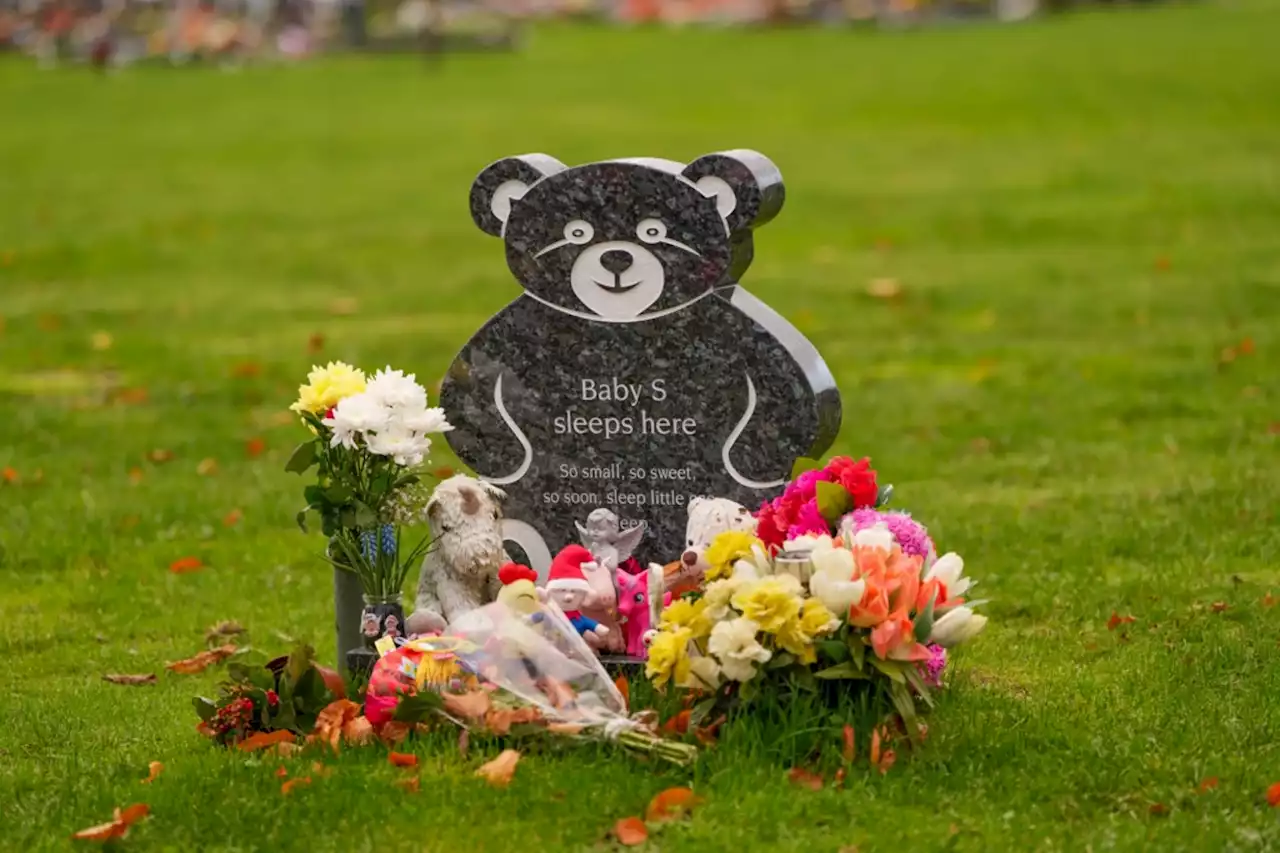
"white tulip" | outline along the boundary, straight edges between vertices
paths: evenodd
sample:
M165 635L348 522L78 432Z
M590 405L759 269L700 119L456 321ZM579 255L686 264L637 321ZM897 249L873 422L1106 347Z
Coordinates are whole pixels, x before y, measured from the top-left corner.
M853 535L853 544L856 546L891 551L896 541L885 523L881 522L859 531Z
M987 617L977 614L969 606L960 606L949 611L934 622L929 640L930 643L936 643L947 649L965 642L979 634L987 622Z
M925 574L924 581L936 579L946 586L948 597L953 598L963 595L972 585L971 579L963 577L964 562L962 558L954 552L950 552L937 559Z
M732 579L736 581L751 581L758 580L760 576L755 564L747 559L740 559L735 564Z
M809 585L813 596L819 600L830 610L839 617L846 619L851 606L861 601L865 592L866 582L860 579L856 581L841 580L829 573L815 572L810 579Z

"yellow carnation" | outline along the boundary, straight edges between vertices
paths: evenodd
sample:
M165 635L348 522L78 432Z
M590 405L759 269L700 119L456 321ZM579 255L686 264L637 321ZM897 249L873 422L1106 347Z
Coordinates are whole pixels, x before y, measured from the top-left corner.
M674 601L662 611L660 628L665 629L675 629L684 628L689 629L694 640L702 639L711 633L714 621L707 612L707 602L703 599L692 601L683 598Z
M794 655L800 663L807 665L816 662L816 651L812 643L813 637L804 631L800 618L793 618L784 623L775 634L778 645L786 651Z
M763 547L763 543L751 533L740 531L726 531L717 535L704 555L709 566L706 572L706 579L711 580L730 576L733 572L733 565L740 559L752 557L752 547L758 545Z
M839 627L840 623L838 618L820 600L813 598L808 598L803 603L800 616L800 626L802 631L810 637L815 637L833 632Z
M366 386L366 379L363 372L343 362L332 362L323 368L313 367L308 376L308 384L299 387L299 399L289 408L297 412L323 413L334 406L341 400L364 391Z
M799 614L801 607L798 582L792 576L771 576L745 585L732 597L731 604L746 618L758 624L761 630L774 634Z
M680 684L688 681L691 663L688 653L688 645L692 637L692 632L686 628L677 629L660 631L654 638L649 650L649 654L646 666L646 674L653 682L655 686L661 687L670 680Z

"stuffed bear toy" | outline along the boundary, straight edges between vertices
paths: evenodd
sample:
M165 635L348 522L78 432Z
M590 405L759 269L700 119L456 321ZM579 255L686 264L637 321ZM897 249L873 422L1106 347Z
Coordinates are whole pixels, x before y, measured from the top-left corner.
M682 552L683 514L692 495L713 493L753 506L781 491L796 457L821 455L838 433L842 411L833 378L814 347L782 317L737 284L752 260L754 230L775 218L785 193L778 167L758 152L739 150L703 156L688 164L656 159L613 160L571 167L541 153L507 158L487 166L473 184L469 206L476 225L504 242L506 261L524 291L466 342L443 381L440 400L454 428L445 438L463 463L509 494L503 531L513 558L545 574L554 550L575 539L575 521L585 510L604 508L647 523L649 533L638 556L642 564L670 560Z

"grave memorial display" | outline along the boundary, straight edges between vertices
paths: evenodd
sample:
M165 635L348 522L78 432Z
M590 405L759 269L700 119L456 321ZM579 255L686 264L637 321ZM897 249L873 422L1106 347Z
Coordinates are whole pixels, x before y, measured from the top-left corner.
M447 440L462 461L508 494L503 532L515 557L544 574L555 551L578 538L576 524L596 508L614 511L624 526L648 526L635 552L641 562L673 560L682 551L688 501L697 494L725 497L753 507L779 493L798 457L818 456L830 446L840 428L841 404L833 377L816 350L796 328L738 284L752 261L754 230L776 217L785 195L780 170L759 152L741 150L706 155L687 165L661 159L625 159L568 167L544 154L506 158L488 166L473 183L470 200L472 218L485 233L502 238L509 268L525 291L481 328L459 351L442 385L441 403L454 427Z

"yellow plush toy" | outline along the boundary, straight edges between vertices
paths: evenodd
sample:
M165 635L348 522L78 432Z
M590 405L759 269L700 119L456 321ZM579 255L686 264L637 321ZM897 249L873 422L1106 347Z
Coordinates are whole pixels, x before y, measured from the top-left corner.
M513 563L507 563L500 568L498 576L503 585L497 596L497 600L501 602L514 612L524 615L530 615L537 611L540 603L539 591L534 584L538 574L529 567Z

